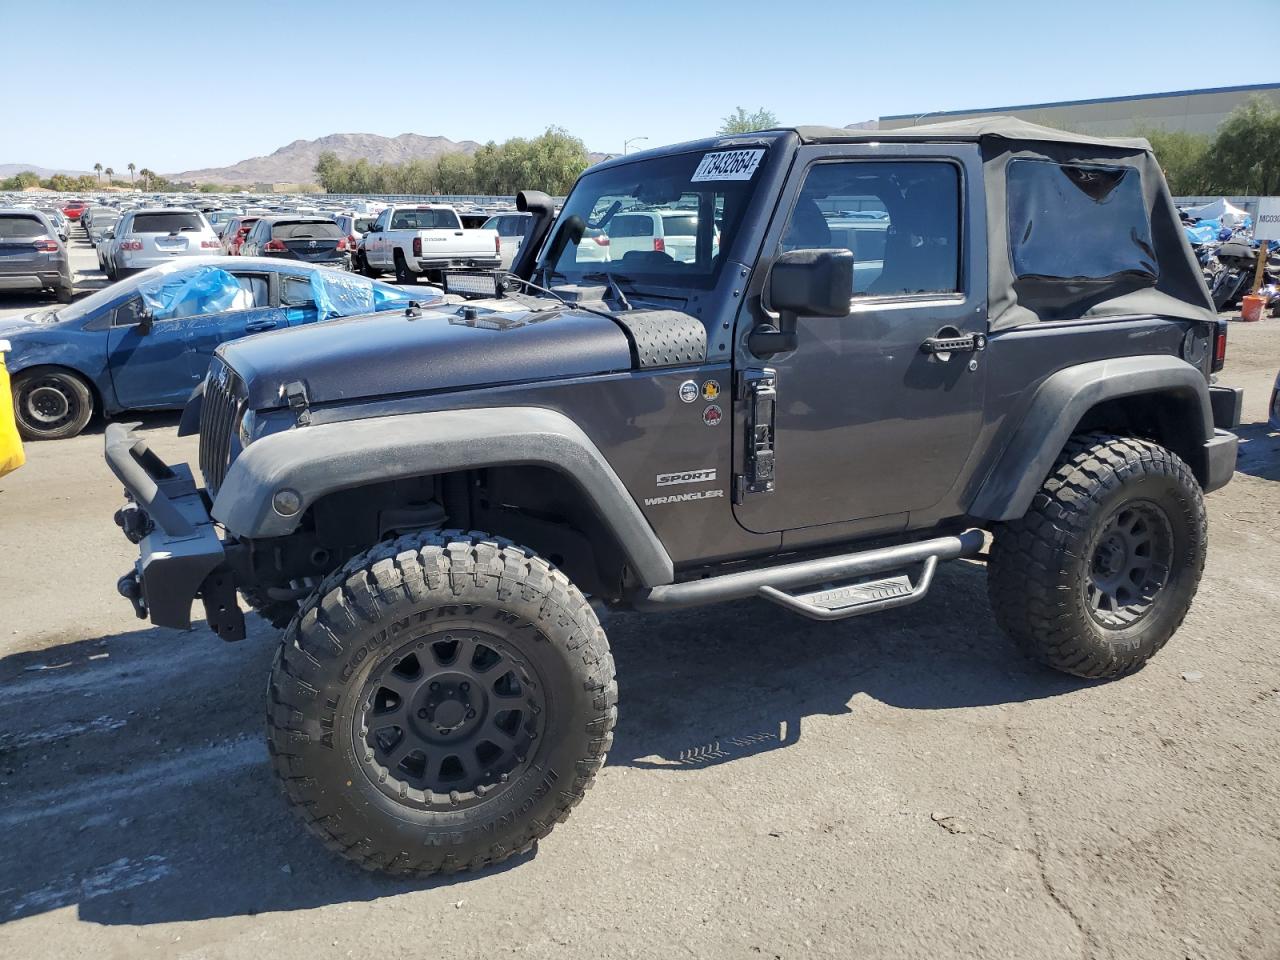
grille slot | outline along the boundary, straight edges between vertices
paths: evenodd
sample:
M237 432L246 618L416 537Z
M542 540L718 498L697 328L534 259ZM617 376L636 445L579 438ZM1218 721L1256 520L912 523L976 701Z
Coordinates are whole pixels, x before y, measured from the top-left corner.
M243 381L230 369L216 359L206 380L200 422L199 460L201 472L210 496L215 496L224 479L232 459L232 449L235 432L246 403Z

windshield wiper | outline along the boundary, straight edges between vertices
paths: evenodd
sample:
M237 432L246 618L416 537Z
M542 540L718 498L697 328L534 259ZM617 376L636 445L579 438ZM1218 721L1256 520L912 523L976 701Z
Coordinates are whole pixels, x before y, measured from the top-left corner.
M604 280L614 298L623 309L628 311L632 309L631 305L619 284L619 281L631 284L631 279L624 275L617 274L607 271L585 273L581 279L588 280Z

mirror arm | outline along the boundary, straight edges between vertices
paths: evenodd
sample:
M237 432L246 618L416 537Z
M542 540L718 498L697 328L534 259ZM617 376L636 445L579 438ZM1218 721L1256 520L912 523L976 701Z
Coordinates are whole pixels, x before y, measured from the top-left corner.
M755 325L748 337L748 348L752 354L761 359L767 360L775 354L793 351L797 348L798 338L796 330L797 316L793 311L784 310L780 312L777 325L767 322Z

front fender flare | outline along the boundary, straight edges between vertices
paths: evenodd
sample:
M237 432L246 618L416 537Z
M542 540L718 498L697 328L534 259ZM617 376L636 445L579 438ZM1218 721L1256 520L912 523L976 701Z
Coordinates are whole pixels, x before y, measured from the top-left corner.
M1166 355L1143 355L1094 361L1064 368L1049 376L1037 389L1029 407L1007 445L985 477L968 512L972 517L1000 522L1023 516L1065 445L1086 414L1099 403L1132 396L1155 394L1165 395L1187 413L1185 421L1187 447L1203 452L1215 435L1207 381L1201 371L1177 357ZM1189 463L1202 484L1206 484L1209 470L1206 462Z
M607 528L613 532L638 580L646 587L670 583L674 575L670 557L627 489L587 435L572 421L559 412L529 406L415 413L314 425L265 436L250 445L233 463L213 503L212 516L236 536L250 539L286 536L296 528L304 510L325 495L375 482L498 465L536 465L551 468L576 484ZM291 517L281 516L272 506L273 495L282 488L296 490L304 507Z

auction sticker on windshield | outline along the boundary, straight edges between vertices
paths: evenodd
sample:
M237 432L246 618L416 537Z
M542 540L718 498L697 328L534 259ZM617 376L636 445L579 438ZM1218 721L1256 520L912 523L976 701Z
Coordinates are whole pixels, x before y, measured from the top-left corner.
M709 153L703 157L691 178L691 182L698 182L732 180L749 180L753 175L766 151L762 149L750 149Z

